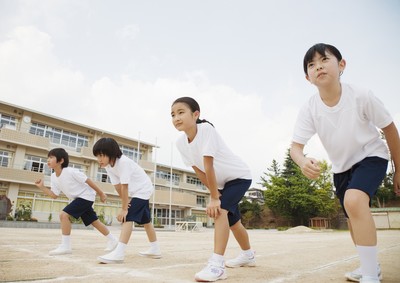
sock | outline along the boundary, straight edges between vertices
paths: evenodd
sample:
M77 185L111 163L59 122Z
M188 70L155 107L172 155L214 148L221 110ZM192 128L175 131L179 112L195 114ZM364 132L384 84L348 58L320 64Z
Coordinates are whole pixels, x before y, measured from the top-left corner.
M107 240L116 241L117 241L116 237L109 232L109 233L106 237L109 239Z
M158 242L156 241L152 242L150 242L150 249L151 251L155 251L159 252L160 249L159 248Z
M221 265L222 267L224 264L224 256L222 255L218 255L220 254L213 253L210 259L210 261L215 262Z
M248 257L249 258L253 258L254 256L254 252L250 249L246 250L242 250L242 253Z
M62 235L62 238L61 245L67 248L71 248L71 244L70 235Z
M123 242L118 242L118 244L114 251L111 253L114 253L119 256L124 256L125 254L125 252L127 244L121 243Z
M357 249L359 254L361 267L361 272L362 276L370 276L370 277L378 279L378 272L377 251L377 247L375 246L361 246L357 245Z

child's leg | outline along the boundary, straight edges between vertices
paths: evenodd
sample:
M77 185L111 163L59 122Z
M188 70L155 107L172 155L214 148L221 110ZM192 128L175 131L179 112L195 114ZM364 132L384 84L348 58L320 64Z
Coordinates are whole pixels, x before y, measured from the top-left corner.
M96 220L90 224L94 225L92 226L95 228L102 234L105 236L109 235L110 231L109 230L101 221L97 219L98 220Z
M147 236L149 240L149 242L156 242L157 240L156 233L154 227L151 222L150 223L144 224L144 226Z
M242 224L240 220L232 226L230 228L236 240L240 246L243 251L248 250L250 249L250 245L249 238L247 231L243 225Z
M355 242L353 229L351 225L350 219L347 219L347 223L351 238L354 244L355 246L356 244L356 242Z
M349 218L351 229L353 235L354 241L356 245L365 246L376 246L377 242L377 236L376 231L375 224L370 211L369 202L370 200L368 195L362 191L354 189L350 189L346 191L344 199L344 205Z
M368 195L362 191L354 189L350 189L346 191L344 199L344 205L349 218L349 220L353 234L354 239L360 258L362 278L368 276L376 279L379 277L378 272L377 246L377 236L375 224L370 211L369 204L370 199Z
M63 211L62 211L59 216L61 225L62 235L67 236L68 236L71 234L71 230L72 226L70 220L70 215L67 213Z
M122 225L121 233L120 236L119 241L125 244L127 244L130 238L132 231L133 226L133 222L129 221L130 222L124 222Z
M221 214L217 217L219 218L214 219L214 253L223 256L225 252L229 237L230 228L229 227L228 216L227 218L228 211L224 209L221 209Z
M107 245L105 249L105 251L111 251L115 249L118 243L118 241L116 237L112 234L111 234L109 230L101 221L97 219L91 223L98 231L108 239Z
M147 251L139 252L140 255L143 256L154 258L161 258L161 255L160 248L157 241L156 233L154 227L151 222L144 224L144 227L148 238L150 243L150 247Z

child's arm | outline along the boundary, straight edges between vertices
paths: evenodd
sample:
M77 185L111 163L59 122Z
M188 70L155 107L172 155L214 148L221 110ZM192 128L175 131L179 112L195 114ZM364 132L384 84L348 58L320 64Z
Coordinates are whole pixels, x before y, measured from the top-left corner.
M398 131L394 123L393 122L381 130L383 131L390 151L391 157L394 163L395 170L393 178L394 192L398 195L400 195L400 140Z
M217 218L220 214L220 207L221 203L219 198L220 194L219 194L217 181L213 164L213 157L209 156L205 156L203 159L205 172L202 172L196 168L195 171L197 175L200 179L206 185L210 192L210 202L207 207L206 210L207 215L213 218ZM199 171L197 173L196 169Z
M300 167L303 174L307 177L311 179L317 179L320 174L320 168L317 160L313 158L308 158L304 156L304 151L303 153L304 146L305 145L301 144L293 142L291 146L290 153L290 155L294 162Z
M129 201L128 184L118 184L118 188L117 190L117 186L115 186L118 193L119 194L122 201L122 205L121 210L118 215L117 218L117 220L121 222L125 222L126 220L126 216L128 213Z
M116 184L118 185L114 185L115 189L117 192L120 198L121 198L121 184Z
M48 188L44 186L44 182L43 179L37 179L39 180L35 181L35 185L40 189L46 194L52 198L55 199L58 197L55 193Z
M107 197L105 193L90 179L88 178L87 177L86 182L92 189L96 191L96 192L100 197L101 201L104 203L106 201Z

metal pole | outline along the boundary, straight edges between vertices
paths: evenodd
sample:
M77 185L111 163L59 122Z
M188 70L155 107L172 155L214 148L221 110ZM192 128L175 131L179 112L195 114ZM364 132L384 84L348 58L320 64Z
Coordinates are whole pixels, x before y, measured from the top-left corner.
M172 180L172 172L173 154L173 143L171 143L171 157L170 174L170 187L169 204L169 226L170 230L172 227L171 222L172 224L172 203L171 205L172 199Z
M140 154L140 132L139 130L138 137L138 146L137 161L136 159L137 164L139 164Z
M152 223L154 226L155 212L155 201L156 185L156 181L157 163L157 136L156 139L154 150L154 167L153 178L153 182L154 190L152 200Z

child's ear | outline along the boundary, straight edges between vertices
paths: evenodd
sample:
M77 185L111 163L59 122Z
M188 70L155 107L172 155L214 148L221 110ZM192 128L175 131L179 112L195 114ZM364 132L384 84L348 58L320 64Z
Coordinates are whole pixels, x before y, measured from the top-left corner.
M307 79L310 83L310 79L308 75L309 74L305 75L306 81Z
M339 63L339 69L341 73L343 72L346 66L346 62L343 58Z
M197 109L193 114L194 114L196 119L198 119L200 115L200 113Z
M61 160L57 163L60 163L60 165L64 163L64 159L62 157Z

